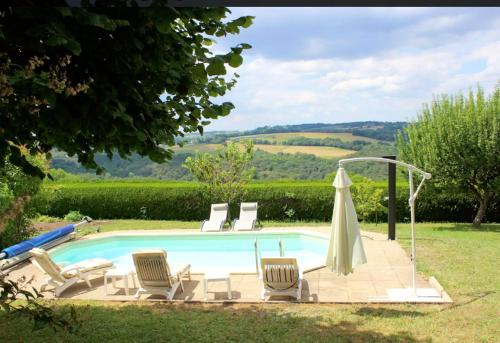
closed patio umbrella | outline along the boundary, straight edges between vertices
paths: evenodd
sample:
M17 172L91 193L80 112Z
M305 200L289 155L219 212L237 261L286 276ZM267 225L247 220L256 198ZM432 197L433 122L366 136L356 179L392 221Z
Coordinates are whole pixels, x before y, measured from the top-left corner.
M330 269L340 274L346 275L352 272L354 267L367 262L366 256L360 235L359 226L356 213L349 188L352 183L343 167L338 169L333 185L336 189L335 200L332 221L331 233L326 261L326 266Z

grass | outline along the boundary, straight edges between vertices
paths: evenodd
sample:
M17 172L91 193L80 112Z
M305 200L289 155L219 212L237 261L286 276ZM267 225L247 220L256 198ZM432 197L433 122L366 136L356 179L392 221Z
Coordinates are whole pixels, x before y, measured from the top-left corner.
M279 145L255 144L255 149L259 149L273 154L280 153L294 154L298 153L309 154L324 158L334 158L343 157L355 153L355 151L335 147L317 146L301 146Z
M317 305L313 304L205 305L101 302L58 301L53 304L57 309L75 305L84 325L76 337L62 332L54 334L49 328L33 333L29 329L31 324L23 318L0 315L0 341L31 342L121 342L125 341L158 342L209 342L213 341L244 342L462 342L497 342L499 337L500 277L497 266L500 259L500 224L483 225L480 230L466 224L440 223L417 224L418 269L423 274L436 276L455 302L450 305ZM103 230L134 228L196 228L198 223L184 222L112 221L100 224ZM410 242L409 224L397 224L397 238L404 248L408 249ZM386 232L386 225L361 225L367 230ZM275 223L264 223L268 226L304 226L304 223ZM316 223L313 225L330 225L327 223Z

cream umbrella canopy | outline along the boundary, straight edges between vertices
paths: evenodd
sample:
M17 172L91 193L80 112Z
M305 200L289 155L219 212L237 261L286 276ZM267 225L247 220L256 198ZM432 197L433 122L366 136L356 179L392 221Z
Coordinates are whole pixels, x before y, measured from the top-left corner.
M362 242L356 213L350 191L350 187L352 183L343 167L338 169L333 185L336 189L334 208L333 212L331 233L326 261L326 266L330 269L340 274L346 275L353 272L354 267L367 262L366 256Z

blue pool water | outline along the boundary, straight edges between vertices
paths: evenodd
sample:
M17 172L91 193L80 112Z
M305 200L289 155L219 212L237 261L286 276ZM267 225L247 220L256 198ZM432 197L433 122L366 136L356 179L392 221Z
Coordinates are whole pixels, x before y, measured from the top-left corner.
M133 263L131 255L134 251L160 248L166 251L169 264L172 268L186 264L191 264L192 272L204 272L210 270L222 270L230 272L255 272L255 254L254 243L257 238L259 244L261 257L279 257L279 241L282 240L286 257L296 257L301 268L305 270L323 265L325 260L328 242L326 238L310 234L294 232L273 233L265 232L252 232L250 233L220 233L132 235L119 235L75 241L64 245L54 250L50 254L54 261L65 265L75 263L90 258L104 258L113 261L117 267L133 270Z

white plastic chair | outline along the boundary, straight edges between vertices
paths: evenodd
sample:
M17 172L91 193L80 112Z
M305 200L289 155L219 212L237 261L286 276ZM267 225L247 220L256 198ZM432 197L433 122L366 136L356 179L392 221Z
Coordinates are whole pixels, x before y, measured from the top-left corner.
M47 285L53 286L55 295L57 297L69 287L80 281L85 281L90 289L92 286L89 279L90 274L101 274L113 267L113 263L111 261L100 258L95 258L82 261L62 268L53 261L44 249L34 248L30 252L32 255L32 263L50 277L45 282L40 289L44 290Z
M278 257L280 258L261 258L261 266L263 285L261 296L262 300L274 295L287 295L295 298L299 301L301 300L302 286L302 273L298 265L296 258Z
M211 232L222 231L224 225L227 219L228 207L228 203L224 203L220 204L211 204L211 211L209 220L204 220L201 225L200 230L204 232Z
M167 260L167 253L162 249L154 249L146 251L137 251L132 254L138 280L139 280L140 287L135 296L137 300L142 293L158 294L165 295L168 300L172 300L179 286L183 292L184 288L182 280L185 275L191 281L190 266L189 264L172 273Z
M232 229L235 231L250 231L255 229L257 220L257 216L258 202L252 203L241 203L240 210L240 214L239 219L236 219L233 223Z

